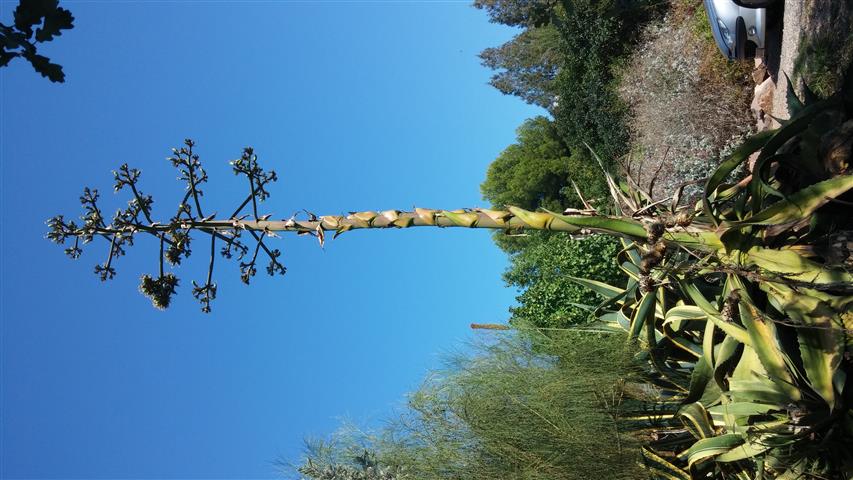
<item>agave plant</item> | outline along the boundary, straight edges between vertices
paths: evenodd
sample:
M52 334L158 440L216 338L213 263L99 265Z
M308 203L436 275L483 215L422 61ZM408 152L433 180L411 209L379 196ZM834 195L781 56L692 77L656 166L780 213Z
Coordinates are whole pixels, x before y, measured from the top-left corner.
M193 284L193 293L207 313L217 292L212 273L219 241L223 257L237 257L246 283L256 274L259 253L266 255L268 275L285 274L279 251L267 245L280 231L315 236L322 246L328 231L336 236L351 230L427 226L501 229L511 233L529 229L558 231L570 234L603 233L621 236L625 245L619 256L628 281L626 289L575 278L608 299L597 308L601 320L586 328L628 330L630 339L646 345L643 353L666 410L679 406L674 417L684 424L655 432L645 450L646 463L653 475L664 478L849 478L853 469L853 388L846 379L853 374L853 262L850 255L853 245L850 158L853 135L853 89L850 84L840 93L818 102L807 92L803 101L791 95L789 106L794 115L778 130L755 135L738 148L707 180L701 201L694 206L682 205L680 188L671 199L657 200L604 172L614 201L612 206L562 212L530 211L511 206L503 210L475 209L443 210L428 209L372 211L274 220L259 213L258 204L270 197L267 188L278 176L261 168L251 147L231 163L234 173L248 178L248 194L227 218L203 215L200 187L209 179L189 140L169 158L188 187L175 215L163 223L152 219L152 199L139 189L140 172L125 165L115 172L115 190L131 190L131 202L106 222L96 190L85 189L81 201L85 211L81 225L58 216L49 220L49 239L69 246L65 251L72 259L80 256L82 245L101 237L109 246L106 260L94 269L103 281L115 275L114 262L139 233L159 239L159 274L143 276L140 289L158 308L167 308L180 280L164 268L164 261L176 266L189 256L194 231L210 238L210 253L206 281ZM756 153L751 176L729 183L731 173Z
M692 209L677 208L677 195L667 211L642 192L608 179L624 213L645 218L649 238L628 238L620 255L629 284L623 289L588 280L574 279L608 298L599 308L599 328L621 328L646 345L644 354L663 399L681 404L670 428L659 430L644 451L645 463L655 478L818 478L847 479L853 474L853 389L847 379L853 372L853 281L850 250L853 245L853 219L849 191L853 185L850 173L851 98L840 95L815 103L807 90L805 102L789 94L790 109L796 113L779 130L756 135L734 152L707 181L702 201ZM751 175L738 183L725 184L730 172L758 151ZM694 241L684 242L684 234L693 235Z

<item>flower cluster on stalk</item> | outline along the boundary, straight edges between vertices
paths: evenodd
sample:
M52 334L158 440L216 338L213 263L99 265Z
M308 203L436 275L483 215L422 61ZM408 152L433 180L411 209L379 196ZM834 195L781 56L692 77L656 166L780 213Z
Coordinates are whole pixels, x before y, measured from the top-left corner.
M200 302L202 311L206 313L211 311L211 302L216 298L217 286L213 279L216 252L226 259L236 258L240 263L241 278L246 284L257 271L256 264L261 251L270 260L265 271L271 276L285 273L286 269L279 261L281 252L264 244L264 236L274 236L272 232L247 229L255 243L251 260L243 261L250 249L242 240L244 229L237 224L250 216L255 220L266 220L270 215L259 215L257 204L269 198L268 185L277 180L276 172L262 170L252 147L245 148L240 157L230 163L235 175L244 175L249 183L249 193L227 220L234 223L213 220L213 215L205 216L202 209L203 186L209 179L202 165L198 154L194 152L195 142L187 139L182 147L172 149L172 155L166 159L179 171L179 178L186 186L186 191L174 215L166 223L155 221L152 215L153 197L144 193L139 186L141 171L124 164L113 172L115 192L130 191L132 195L125 209L118 209L107 224L99 203L99 191L86 187L79 199L84 211L79 224L58 214L47 221L48 229L47 238L58 244L66 245L65 254L74 260L83 254L83 246L101 237L109 244L106 260L93 268L103 282L116 276L115 260L126 254L126 247L133 246L135 235L139 233L149 234L157 238L160 246L157 264L159 274L155 276L146 274L141 277L140 290L157 308L164 309L169 306L179 284L178 276L165 271L165 263L171 266L181 265L192 254L193 230L210 236L209 264L205 281L192 281L192 295ZM242 214L243 210L251 204L251 214ZM224 245L217 250L217 241Z

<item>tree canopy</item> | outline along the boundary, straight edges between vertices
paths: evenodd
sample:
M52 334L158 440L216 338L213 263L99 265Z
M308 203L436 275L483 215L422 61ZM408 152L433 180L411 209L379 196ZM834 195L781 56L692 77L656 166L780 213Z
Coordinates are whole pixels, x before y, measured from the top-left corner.
M553 8L558 4L558 0L474 0L473 7L486 10L491 22L504 24L509 26L540 27L550 22Z
M548 25L537 28L529 28L501 46L485 49L479 55L484 66L497 71L490 80L490 84L504 94L518 96L527 102L547 109L555 102L555 94L553 82L559 70L560 59L558 31L552 26Z

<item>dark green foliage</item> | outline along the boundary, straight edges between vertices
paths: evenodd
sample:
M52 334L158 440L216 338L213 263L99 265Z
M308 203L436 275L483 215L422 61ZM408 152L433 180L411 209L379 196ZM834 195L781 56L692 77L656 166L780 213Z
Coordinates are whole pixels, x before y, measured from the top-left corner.
M539 27L548 24L551 20L554 8L558 4L558 0L474 0L473 6L479 9L486 9L491 22L504 24L510 26Z
M625 350L625 335L595 335L573 332L561 332L549 338L540 334L507 333L476 344L471 353L450 359L445 370L434 373L409 399L408 406L401 416L375 435L343 433L325 445L335 445L340 452L358 452L368 445L376 454L379 464L400 468L411 478L421 480L542 480L635 479L644 477L637 464L639 457L638 442L619 427L625 406L626 391L636 378L631 352ZM307 459L323 465L325 458L343 458L345 465L353 466L347 455L313 455L310 451ZM543 344L554 356L540 354Z
M557 74L560 62L559 37L557 30L551 24L541 27L527 29L499 47L485 49L479 55L484 66L497 71L490 80L490 84L504 94L515 95L527 102L548 109L554 101L555 95L553 82Z
M563 0L565 15L558 18L554 23L560 34L563 63L555 81L554 89L559 95L558 104L553 112L559 133L568 145L575 148L588 144L605 160L611 160L626 153L628 137L625 121L627 110L616 94L613 73L614 66L625 53L639 30L639 25L654 13L647 1L626 1Z
M11 60L17 57L21 57L27 60L38 73L54 82L64 82L65 76L60 65L52 63L49 58L38 54L36 44L50 41L62 34L62 30L73 29L73 17L71 12L59 6L58 0L21 0L14 12L14 24L10 26L0 23L0 67L8 65Z
M553 122L542 116L526 120L517 131L517 143L508 146L488 168L486 179L480 187L484 197L495 208L504 209L508 204L530 210L542 208L560 212L566 208L579 208L583 206L571 184L572 180L583 189L582 193L587 200L606 197L608 193L604 178L597 163L589 157L586 147L571 152L561 140ZM498 232L493 238L500 248L509 253L517 252L529 242L529 237L509 236Z
M581 201L570 186L570 178L580 185L584 185L584 195L590 198L606 196L606 187L598 166L591 162L585 162L585 157L569 151L558 136L553 123L543 116L525 120L517 132L517 143L507 147L489 167L486 179L481 187L484 198L497 208L504 208L507 204L530 210L545 208L556 211L571 207L581 207Z
M539 328L564 328L586 322L591 318L590 312L579 305L596 306L604 299L587 289L568 280L566 276L581 277L601 281L615 286L625 282L615 260L616 254L621 248L619 242L610 237L599 235L576 239L563 235L548 234L542 235L535 234L523 249L511 256L511 265L504 275L505 282L524 291L517 298L519 306L511 308L512 316L510 322L514 325L527 325Z

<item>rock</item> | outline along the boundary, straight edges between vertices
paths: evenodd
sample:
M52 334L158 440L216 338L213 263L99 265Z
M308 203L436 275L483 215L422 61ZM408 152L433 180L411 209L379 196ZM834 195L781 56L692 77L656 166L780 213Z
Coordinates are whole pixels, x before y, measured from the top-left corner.
M771 77L768 77L755 87L753 100L750 107L753 115L757 122L756 126L758 131L766 130L772 126L773 122L771 115L773 115L774 97L776 86Z
M764 54L762 50L761 53L757 53L755 59L755 65L754 69L752 73L752 78L755 84L758 85L762 83L766 79L768 75L767 67L764 61L763 56Z

